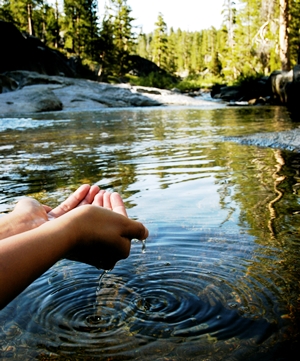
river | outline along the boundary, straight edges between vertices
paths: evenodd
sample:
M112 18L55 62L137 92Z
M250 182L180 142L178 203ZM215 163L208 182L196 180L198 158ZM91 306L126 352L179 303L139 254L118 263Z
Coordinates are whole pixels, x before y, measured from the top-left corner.
M87 265L67 260L59 261L0 312L0 358L4 360L181 360L264 360L297 360L300 316L299 293L300 197L300 154L288 151L241 144L225 140L229 137L294 129L299 125L291 120L284 107L175 107L116 109L96 111L43 113L25 117L0 119L0 212L7 213L21 196L31 196L50 206L56 206L82 183L98 184L101 188L120 192L125 200L129 216L144 223L151 232L145 246L133 240L131 255L102 277L102 271Z

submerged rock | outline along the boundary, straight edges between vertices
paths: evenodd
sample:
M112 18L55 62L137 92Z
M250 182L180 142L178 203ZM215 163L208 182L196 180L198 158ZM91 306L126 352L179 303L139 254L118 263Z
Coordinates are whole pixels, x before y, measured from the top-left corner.
M260 133L247 136L235 137L225 137L224 140L237 142L241 144L250 145L254 145L262 147L278 148L281 149L289 150L300 153L300 127L292 130L279 132L272 132Z

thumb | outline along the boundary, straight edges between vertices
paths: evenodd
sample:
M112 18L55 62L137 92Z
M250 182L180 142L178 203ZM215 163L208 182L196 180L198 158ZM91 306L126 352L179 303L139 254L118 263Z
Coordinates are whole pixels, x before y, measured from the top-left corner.
M145 240L149 236L149 232L147 228L140 222L133 220L131 220L131 225L127 230L125 237L131 239Z

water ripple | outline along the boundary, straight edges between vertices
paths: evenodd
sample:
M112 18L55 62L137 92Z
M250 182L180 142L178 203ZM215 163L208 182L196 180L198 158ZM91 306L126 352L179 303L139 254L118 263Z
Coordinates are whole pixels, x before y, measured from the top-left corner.
M64 260L59 262L31 285L0 313L0 358L19 360L136 360L140 361L221 360L294 360L285 355L296 336L293 326L297 320L299 289L298 224L297 217L299 204L296 192L289 194L288 169L285 184L274 184L274 177L278 164L273 151L220 142L220 136L251 132L257 125L256 117L251 115L238 121L238 111L231 110L232 120L221 111L184 110L128 111L72 115L72 121L63 121L56 127L57 120L24 120L9 121L10 129L1 130L0 159L1 212L9 203L23 195L30 195L53 207L82 182L95 183L104 188L120 191L125 196L131 218L142 220L150 230L146 253L142 253L141 243L134 243L130 257L119 264L99 282L101 272L89 266ZM270 235L270 200L275 199L274 186L281 187L286 194L273 210L272 231ZM284 122L274 122L274 118L258 122L261 129L276 127ZM296 178L291 181L292 187L298 184ZM277 354L277 348L281 349L281 359Z
M152 343L152 353L160 347L164 341L166 350L174 343L178 345L184 342L198 343L198 348L209 342L217 343L219 348L225 353L226 345L239 339L239 344L252 340L256 345L264 344L275 333L278 338L281 320L277 316L274 310L267 314L262 310L279 308L274 298L279 294L273 286L274 279L270 277L259 277L251 271L249 260L237 264L233 259L241 252L238 246L238 238L223 236L229 243L228 252L223 249L221 260L219 256L218 240L214 243L211 235L184 230L183 239L189 239L190 245L179 255L176 251L176 242L174 238L173 251L161 240L149 240L145 254L141 253L141 244L134 244L131 256L126 261L126 267L134 271L130 274L120 266L105 275L99 285L100 272L95 269L75 262L63 261L47 272L47 283L40 279L30 286L24 295L21 302L24 313L19 311L14 324L20 334L19 343L40 347L45 353L52 352L59 355L87 355L104 359L109 356L115 358L120 354L142 359L149 356L149 348ZM252 241L250 237L240 236L241 244ZM202 243L202 251L194 246L199 243L199 235ZM173 230L179 240L178 229ZM137 356L140 351L143 356ZM25 326L26 332L22 331Z

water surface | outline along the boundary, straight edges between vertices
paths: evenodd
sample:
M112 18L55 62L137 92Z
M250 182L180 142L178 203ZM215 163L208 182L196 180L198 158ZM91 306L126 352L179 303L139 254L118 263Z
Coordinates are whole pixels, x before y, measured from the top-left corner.
M223 141L224 137L297 128L285 110L279 107L227 108L222 107L202 108L170 108L111 110L85 112L41 114L26 118L0 119L0 210L5 214L21 196L28 195L54 206L84 182L120 192L125 199L130 217L144 222L150 231L145 254L140 243L133 242L130 258L122 261L98 283L102 272L85 264L61 260L0 312L0 357L4 359L25 360L212 360L296 360L291 351L299 352L299 301L300 157L296 153Z

